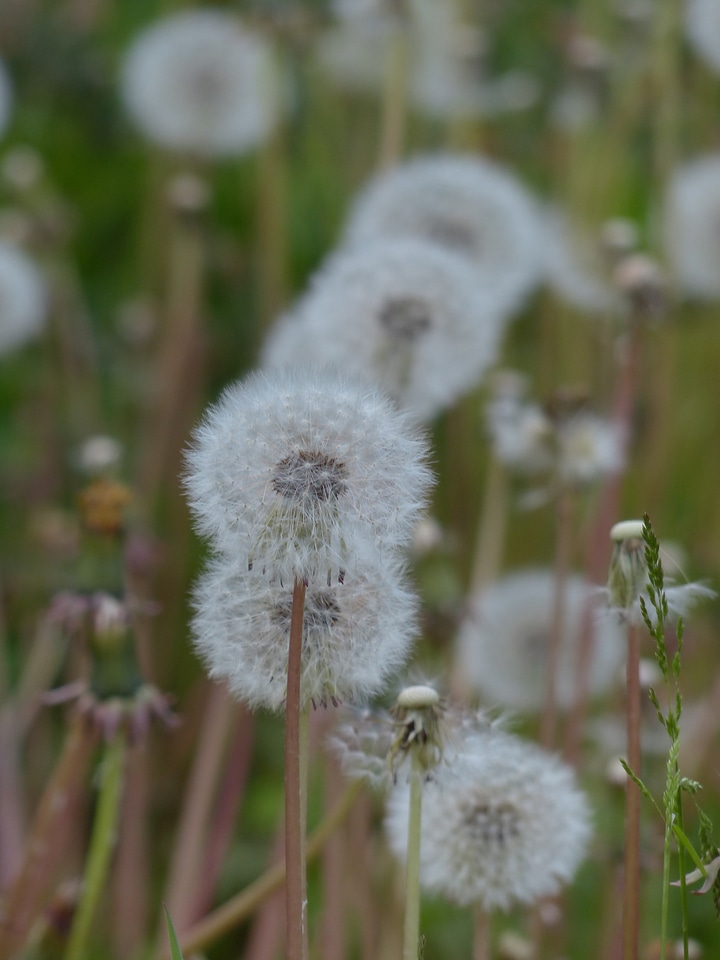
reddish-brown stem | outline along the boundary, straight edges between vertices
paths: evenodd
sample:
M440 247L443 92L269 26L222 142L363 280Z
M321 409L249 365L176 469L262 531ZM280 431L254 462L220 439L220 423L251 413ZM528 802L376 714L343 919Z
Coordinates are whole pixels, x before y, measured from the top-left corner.
M489 918L488 914L480 904L477 904L474 909L473 960L488 960L489 954Z
M605 583L611 551L609 531L618 518L622 476L622 468L606 476L590 532L585 565L587 581L593 584ZM576 698L568 716L564 754L571 764L578 766L588 704L588 681L594 646L595 633L593 618L595 603L591 598L586 602L582 617L576 676ZM638 380L638 371L642 349L642 321L637 317L629 330L630 341L626 346L614 398L612 421L619 433L622 458L626 456L630 438L633 411Z
M303 580L296 577L294 584L289 643L285 735L285 853L286 875L286 960L308 960L309 952L308 945L304 813L301 748L301 681L304 610L306 586Z
M29 835L25 856L20 872L8 890L3 904L3 921L0 927L0 959L5 960L16 955L24 944L34 922L48 902L69 838L68 824L72 824L87 787L89 766L96 742L95 734L82 717L76 716L72 720L61 755L43 795Z
M637 960L639 948L640 836L640 804L641 796L638 786L628 778L626 788L624 882L623 905L623 960ZM627 694L626 712L627 716L627 763L636 776L640 777L641 753L640 738L641 700L639 671L640 655L640 640L638 627L631 622L628 627Z
M147 934L149 893L148 876L148 828L149 778L147 746L142 742L128 749L124 776L125 780L121 809L120 832L112 868L112 918L116 954L120 957L135 957Z
M570 565L572 538L572 493L565 489L560 492L556 506L556 545L554 587L551 626L547 662L546 692L540 731L540 739L543 746L548 749L553 747L555 739L558 709L557 704L557 676L561 653L564 628L566 592L567 579Z

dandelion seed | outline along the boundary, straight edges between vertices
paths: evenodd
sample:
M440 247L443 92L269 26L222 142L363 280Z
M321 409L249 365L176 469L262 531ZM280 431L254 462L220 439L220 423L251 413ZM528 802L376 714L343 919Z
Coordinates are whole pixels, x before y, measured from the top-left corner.
M366 699L378 693L390 676L398 670L408 657L416 627L417 600L408 588L397 562L386 556L377 557L367 551L345 570L342 582L329 583L321 577L310 578L306 590L302 654L301 699L304 704L327 705ZM217 557L194 589L196 612L193 622L196 649L207 665L211 678L226 679L232 692L252 707L261 706L278 712L285 704L289 635L294 583L268 578L255 570L249 571L227 557Z
M347 229L347 240L353 244L403 237L414 237L428 240L471 261L491 309L506 314L517 311L538 281L543 266L540 218L533 199L511 172L485 159L459 155L436 155L418 157L371 182L355 203Z
M720 154L700 156L675 168L668 185L664 215L664 235L666 251L676 283L687 294L708 300L717 300L720 296L720 275L717 269L717 263L720 256Z
M186 150L204 156L218 156L245 152L252 149L269 135L277 122L278 110L277 83L270 49L263 39L240 26L235 18L219 10L206 9L184 12L158 22L143 33L130 48L123 66L122 93L127 109L136 124L149 139L169 149Z
M405 239L376 243L335 256L314 279L311 289L294 311L281 322L265 347L264 356L266 365L325 363L336 368L354 370L377 382L404 407L422 419L429 419L479 382L482 375L497 358L503 326L502 318L488 303L483 290L463 260L428 243Z
M213 538L216 548L258 571L291 584L294 577L337 577L352 564L357 548L371 538L378 550L408 545L430 484L430 473L424 462L426 443L402 415L374 388L328 373L278 371L270 375L257 374L227 389L219 402L210 409L195 434L195 442L188 454L187 491L201 532Z
M489 700L518 710L535 711L541 709L546 697L548 658L551 640L555 581L552 571L532 569L509 574L474 597L468 615L459 632L457 646L460 669L467 683L479 691ZM566 710L575 703L578 695L576 684L577 661L586 606L596 595L598 607L603 602L596 589L578 577L569 577L565 586L564 628L556 678L557 706ZM588 690L596 697L610 688L624 657L624 634L615 622L605 618L600 626L588 677Z
M514 903L531 903L556 892L572 878L585 853L591 833L588 801L576 785L573 771L552 755L501 731L492 729L468 735L449 763L438 766L423 788L423 816L421 846L421 883L427 890L440 894L461 905L479 903L486 909L508 910ZM391 848L398 857L403 858L408 824L408 786L400 780L389 798L386 825Z
M39 333L45 321L47 305L45 288L39 272L30 258L13 245L0 240L0 355L10 352L19 347Z

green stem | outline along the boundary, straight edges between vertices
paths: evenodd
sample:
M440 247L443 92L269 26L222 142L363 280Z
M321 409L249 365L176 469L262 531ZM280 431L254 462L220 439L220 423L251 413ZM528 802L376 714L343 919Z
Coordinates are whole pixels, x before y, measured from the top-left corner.
M301 708L301 683L304 612L306 587L304 581L296 577L294 584L289 644L286 709L285 758L285 829L287 960L309 960L307 917L306 869L303 768L307 768L307 747L303 745L303 739L307 740L307 711Z
M625 858L623 904L623 960L638 960L639 944L639 896L640 878L639 859L640 837L640 791L636 783L629 778L626 785L625 833ZM627 690L627 758L629 767L637 777L641 777L640 766L641 761L640 742L641 700L639 678L640 642L638 626L631 622L628 629Z
M683 956L684 960L689 960L689 930L687 906L686 871L686 853L683 843L678 843L678 861L680 881L681 912L683 945ZM682 791L678 790L677 794L676 805L677 823L680 829L685 832L682 807ZM668 884L664 883L665 889L668 889Z
M120 730L107 746L102 765L100 791L97 810L87 860L81 898L75 918L64 960L81 960L88 955L87 950L92 921L104 887L116 839L121 804L126 746L125 734Z
M665 826L665 831L663 861L662 898L661 911L660 948L660 960L665 960L666 956L669 901L671 841L672 835L672 827L670 818L667 818Z
M421 831L422 777L421 764L417 749L412 749L412 766L410 777L409 817L407 851L406 884L406 903L403 948L403 960L418 960L420 913L420 853Z

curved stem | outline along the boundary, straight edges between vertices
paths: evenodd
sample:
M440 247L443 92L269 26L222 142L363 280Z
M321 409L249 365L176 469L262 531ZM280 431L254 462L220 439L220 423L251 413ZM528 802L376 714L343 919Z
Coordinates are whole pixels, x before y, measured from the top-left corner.
M64 960L82 960L86 957L92 921L104 887L117 834L122 793L126 748L125 732L120 730L107 746L102 765L100 794L84 876L82 894L71 932Z

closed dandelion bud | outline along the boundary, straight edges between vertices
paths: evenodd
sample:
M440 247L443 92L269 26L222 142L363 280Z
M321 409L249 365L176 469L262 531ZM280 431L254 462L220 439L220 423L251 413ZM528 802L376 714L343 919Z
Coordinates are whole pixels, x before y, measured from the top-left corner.
M291 585L294 577L339 580L368 538L379 551L408 545L425 501L431 477L424 460L427 445L402 413L372 388L330 373L280 371L269 375L257 374L227 389L219 402L210 408L195 434L195 441L187 457L186 488L201 532L212 538L217 550L238 561L238 565Z
M131 118L148 138L164 147L209 157L244 153L265 140L276 124L279 111L277 85L270 49L262 38L242 27L234 17L220 10L204 9L183 12L160 21L141 34L129 50L123 66L122 95Z
M643 590L647 577L647 570L644 553L644 543L642 538L643 520L620 521L613 526L610 532L613 547L608 576L607 589L610 606L629 611Z
M427 685L414 685L404 688L399 694L391 712L398 729L390 751L390 766L394 769L399 761L411 751L415 751L417 766L424 771L430 770L438 764L442 757L442 747L441 724L443 710L438 692L434 688Z
M623 258L618 264L614 273L615 284L626 297L635 316L644 316L652 319L660 317L666 313L668 305L668 293L666 279L658 263L645 255L636 253Z
M416 598L408 589L401 570L391 558L367 553L345 569L342 580L329 583L324 576L309 576L305 596L301 677L301 703L315 705L368 699L379 692L388 678L406 661L416 629ZM249 705L277 711L283 709L286 692L289 637L294 580L270 579L223 556L216 558L195 587L194 645L206 664L211 677L226 680L232 692Z
M487 910L506 910L518 903L531 903L558 892L572 878L587 849L591 832L589 807L585 796L576 784L573 771L555 757L524 741L494 729L466 736L449 761L438 766L424 785L420 864L420 883L430 892L438 893L461 905L479 904ZM400 780L389 798L386 824L390 845L397 857L404 857L408 820L408 786Z
M417 157L372 181L357 200L346 231L348 242L354 245L392 238L413 237L429 241L469 261L483 287L488 305L495 311L507 315L519 309L538 281L544 265L541 220L534 200L510 171L480 157L443 155Z

